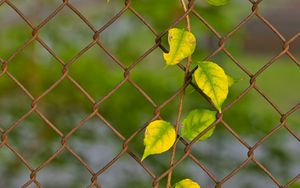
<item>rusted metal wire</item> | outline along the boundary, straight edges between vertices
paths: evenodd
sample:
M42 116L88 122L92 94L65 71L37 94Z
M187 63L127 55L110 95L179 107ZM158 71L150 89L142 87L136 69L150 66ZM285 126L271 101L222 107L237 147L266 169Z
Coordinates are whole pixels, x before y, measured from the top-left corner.
M158 187L161 180L168 177L168 186L170 186L172 173L181 162L188 158L193 161L195 165L202 169L211 179L215 184L215 188L220 188L226 182L242 170L248 163L252 162L258 166L279 188L286 188L300 179L300 173L284 185L255 157L255 150L280 129L285 129L300 142L299 135L288 126L287 118L300 109L300 103L297 104L286 113L277 105L272 100L256 83L256 79L277 60L285 54L300 68L300 64L296 57L290 52L290 45L296 40L300 38L300 32L288 39L283 36L260 12L258 8L262 0L248 0L252 5L250 14L246 17L235 27L230 32L223 36L194 8L195 4L194 0L185 1L181 0L184 13L179 17L167 28L160 33L133 7L130 0L125 0L123 8L105 24L101 28L97 29L70 1L65 0L50 14L41 22L37 25L31 22L13 2L9 0L0 0L0 6L6 4L14 10L32 30L32 37L11 54L7 59L0 59L1 67L0 78L6 75L31 99L31 108L25 114L6 129L0 128L1 139L0 148L6 147L26 166L31 173L27 182L22 185L24 188L34 184L38 187L44 187L37 179L37 174L64 151L67 151L76 158L91 175L91 181L89 187L101 187L98 177L110 168L123 156L127 153L138 163L153 180L153 187ZM183 85L170 97L161 104L155 103L151 96L138 84L131 78L130 72L156 49L160 49L164 52L168 52L161 42L162 37L166 36L168 29L174 27L186 18L187 20L187 29L191 27L189 20L192 16L207 27L216 37L219 41L219 47L203 59L209 59L221 52L222 52L231 59L233 63L249 77L249 86L217 115L217 120L205 130L195 138L192 142L188 142L181 137L179 144L183 144L185 148L184 154L175 162L175 145L172 154L169 168L160 174L156 174L151 168L141 161L141 158L130 149L129 144L137 135L142 134L148 123L156 119L161 118L160 111L168 104L176 99L180 98L180 103L176 125L177 132L181 115L185 89L190 85L195 88L198 93L214 106L209 99L192 82L191 75L196 69L190 70L189 65L193 59L189 58L186 68L182 63L177 66L185 72L185 79ZM253 73L240 63L228 50L225 46L226 41L243 27L252 17L256 17L263 23L279 38L282 43L282 51L273 57L262 67L257 72ZM245 141L223 118L223 114L225 113L248 93L255 89L276 111L281 117L280 122L271 131L252 146ZM191 151L194 143L203 135L217 124L221 124L238 141L248 150L247 158L243 162L224 177L220 179L201 162ZM8 65L14 58L34 41L38 42L61 64L62 74L58 80L57 80L39 96L35 97L29 91L8 69ZM121 88L126 83L130 83L153 107L153 116L131 135L127 138L117 131L111 123L102 116L98 109L104 101ZM69 68L85 53L94 46L97 46L103 50L111 60L123 70L124 75L124 79L117 84L114 88L99 100L93 98L69 73ZM101 169L95 171L68 145L68 141L73 134L89 120L94 117L100 119L123 143L123 149ZM128 11L132 12L151 32L155 38L154 45L138 58L131 65L127 66L110 51L101 40L101 34ZM91 38L90 43L86 46L68 62L63 61L39 36L39 31L60 12L64 8L68 8L81 19L83 23L89 27L94 34ZM65 79L69 80L90 102L93 106L92 112L83 119L66 134L65 134L39 110L39 102ZM8 141L8 137L13 130L32 113L38 114L48 127L54 131L61 139L61 146L46 160L36 168L33 168L29 161Z

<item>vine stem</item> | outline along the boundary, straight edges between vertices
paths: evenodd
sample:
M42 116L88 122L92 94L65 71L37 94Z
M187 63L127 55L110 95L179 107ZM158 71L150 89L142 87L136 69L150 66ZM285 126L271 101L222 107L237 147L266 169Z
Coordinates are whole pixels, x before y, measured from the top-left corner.
M180 96L180 100L178 110L178 112L175 125L175 129L177 136L178 134L180 121L182 113L183 105L185 94L185 88L184 88L181 93ZM183 84L184 86L188 78L190 66L192 62L192 59L190 55L188 58L188 60L185 71L184 82ZM172 151L170 159L170 168L174 163L174 158L175 160L177 141L172 148ZM171 170L168 174L167 180L167 184L166 188L170 188L171 186L171 182L173 170ZM186 27L189 32L191 31L191 29L190 18L188 14L186 17ZM184 0L180 0L180 1L185 12L187 11L187 7Z

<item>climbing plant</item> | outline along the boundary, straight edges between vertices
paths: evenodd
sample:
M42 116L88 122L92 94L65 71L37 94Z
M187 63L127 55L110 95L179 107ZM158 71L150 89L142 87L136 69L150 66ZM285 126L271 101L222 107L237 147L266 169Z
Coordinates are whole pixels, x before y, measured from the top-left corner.
M203 141L212 136L215 128L215 126L209 127L216 121L218 112L222 112L222 106L228 95L229 87L233 84L234 80L228 75L225 72L217 63L210 61L196 61L196 68L192 72L194 80L199 89L208 97L215 108L215 110L203 109L195 109L189 112L187 116L182 120L181 134L177 133L178 131L171 123L164 120L157 120L150 122L146 129L144 139L145 150L142 157L142 161L150 155L156 154L160 154L169 150L176 142L177 135L192 142ZM168 32L169 53L162 53L167 66L172 66L178 64L184 59L190 57L194 52L196 48L196 36L192 33L184 28L171 28ZM200 188L199 184L189 179L184 179L177 183L172 187L179 188ZM215 6L225 5L229 0L207 0L208 3ZM206 131L205 133L201 135L202 131ZM191 58L188 63L192 63Z

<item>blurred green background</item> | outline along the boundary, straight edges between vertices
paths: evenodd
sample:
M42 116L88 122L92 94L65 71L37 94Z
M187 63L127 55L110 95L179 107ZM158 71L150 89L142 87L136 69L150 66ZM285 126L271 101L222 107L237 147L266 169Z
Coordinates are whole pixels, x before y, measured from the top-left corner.
M225 42L227 49L235 58L253 74L282 50L282 42L262 21L255 17ZM63 66L37 41L35 41L8 63L8 71L36 98L62 76ZM280 115L256 90L252 90L224 114L224 120L251 146L280 123ZM81 56L70 66L69 75L85 89L95 100L99 100L116 86L124 78L123 71L102 49L95 45ZM130 11L126 11L123 16L101 33L100 38L104 45L121 61L128 66L155 44L155 37L145 25ZM39 31L39 36L64 62L68 62L91 41L94 33L70 8L65 7ZM129 83L125 83L118 91L100 105L99 112L126 138L153 117L154 107ZM93 104L68 79L64 79L58 86L38 102L38 109L59 129L66 134L84 118L92 112ZM123 143L102 121L95 117L83 125L71 138L68 144L95 172L105 166L122 148ZM59 147L61 139L37 114L33 113L16 127L9 135L9 143L35 168L50 157ZM166 68L161 49L156 49L134 68L130 75L132 80L141 86L157 104L161 104L175 93L182 84L184 72L176 66ZM285 129L280 129L255 151L255 157L284 185L300 173L300 142ZM192 149L194 155L212 172L220 179L224 177L247 158L247 150L221 124L210 139L195 144ZM285 54L258 77L256 85L272 99L284 113L300 102L300 68ZM90 184L91 174L66 150L37 174L37 179L45 188L81 188ZM153 179L126 153L122 158L98 178L103 188L146 188L151 187ZM32 30L6 2L0 6L0 58L4 61L8 59L16 49L30 39ZM4 74L0 78L0 131L4 131L31 109L31 100L8 75ZM203 1L196 0L196 11L223 35L229 32L244 18L251 13L251 3L246 0L232 0L228 5L221 7L211 7ZM300 24L299 0L274 1L260 2L260 11L286 38L290 38L300 31ZM174 20L182 15L183 11L179 1L169 0L133 0L131 6L143 16L159 33L167 29ZM80 11L97 29L101 27L124 7L124 1L112 0L108 3L104 0L69 0L70 4ZM29 180L30 170L4 145L0 150L0 187L9 188L20 187ZM222 188L254 188L259 187L270 188L277 187L271 179L256 165L250 163L244 169L225 183ZM40 23L62 3L57 0L10 0L35 26ZM218 39L199 19L191 15L192 32L197 36L197 47L192 61L200 61L218 48ZM221 52L210 58L223 67L227 73L239 81L230 89L230 93L225 105L231 102L249 86L249 78L225 53ZM200 183L202 188L210 188L216 186L208 175L188 158L174 170L173 183L184 178L190 178ZM189 86L186 93L183 111L183 117L192 109L205 107L212 109L205 99ZM170 151L160 155L150 157L144 161L158 176L168 168ZM168 121L175 123L179 99L177 98L161 110L161 115ZM143 151L143 132L131 141L130 149L140 157ZM300 112L298 111L287 118L288 126L299 135L300 129ZM290 50L296 58L300 59L300 37L290 45ZM183 154L183 145L178 143L177 159ZM185 27L185 19L176 27ZM297 182L289 187L294 188L300 187ZM163 39L163 45L167 46L166 35ZM165 179L161 182L161 188L165 183Z

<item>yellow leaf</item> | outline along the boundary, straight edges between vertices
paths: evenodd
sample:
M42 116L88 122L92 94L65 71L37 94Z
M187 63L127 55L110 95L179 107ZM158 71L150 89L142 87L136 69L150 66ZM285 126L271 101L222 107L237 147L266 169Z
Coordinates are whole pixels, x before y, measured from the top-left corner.
M180 63L180 61L189 56L192 55L195 49L196 43L196 39L194 35L190 32L184 30L186 29L184 29L173 28L168 31L168 40L170 48L170 49L169 53L163 53L163 56L165 60L167 65L174 65Z
M175 184L175 188L200 188L200 185L193 181L189 179L185 179L183 180L182 180L179 182Z
M144 142L145 148L144 153L142 159L143 160L148 156L152 154L159 154L164 152L170 149L173 145L176 139L176 133L174 128L172 124L168 122L161 120L155 120L148 125L145 132Z
M227 97L228 93L228 86L229 88L228 80L227 76L222 68L216 64L210 61L204 61L202 62L198 62L198 67L196 71L194 73L195 80L198 86L203 92L205 94L210 98L218 110L221 111L221 107L223 103Z

